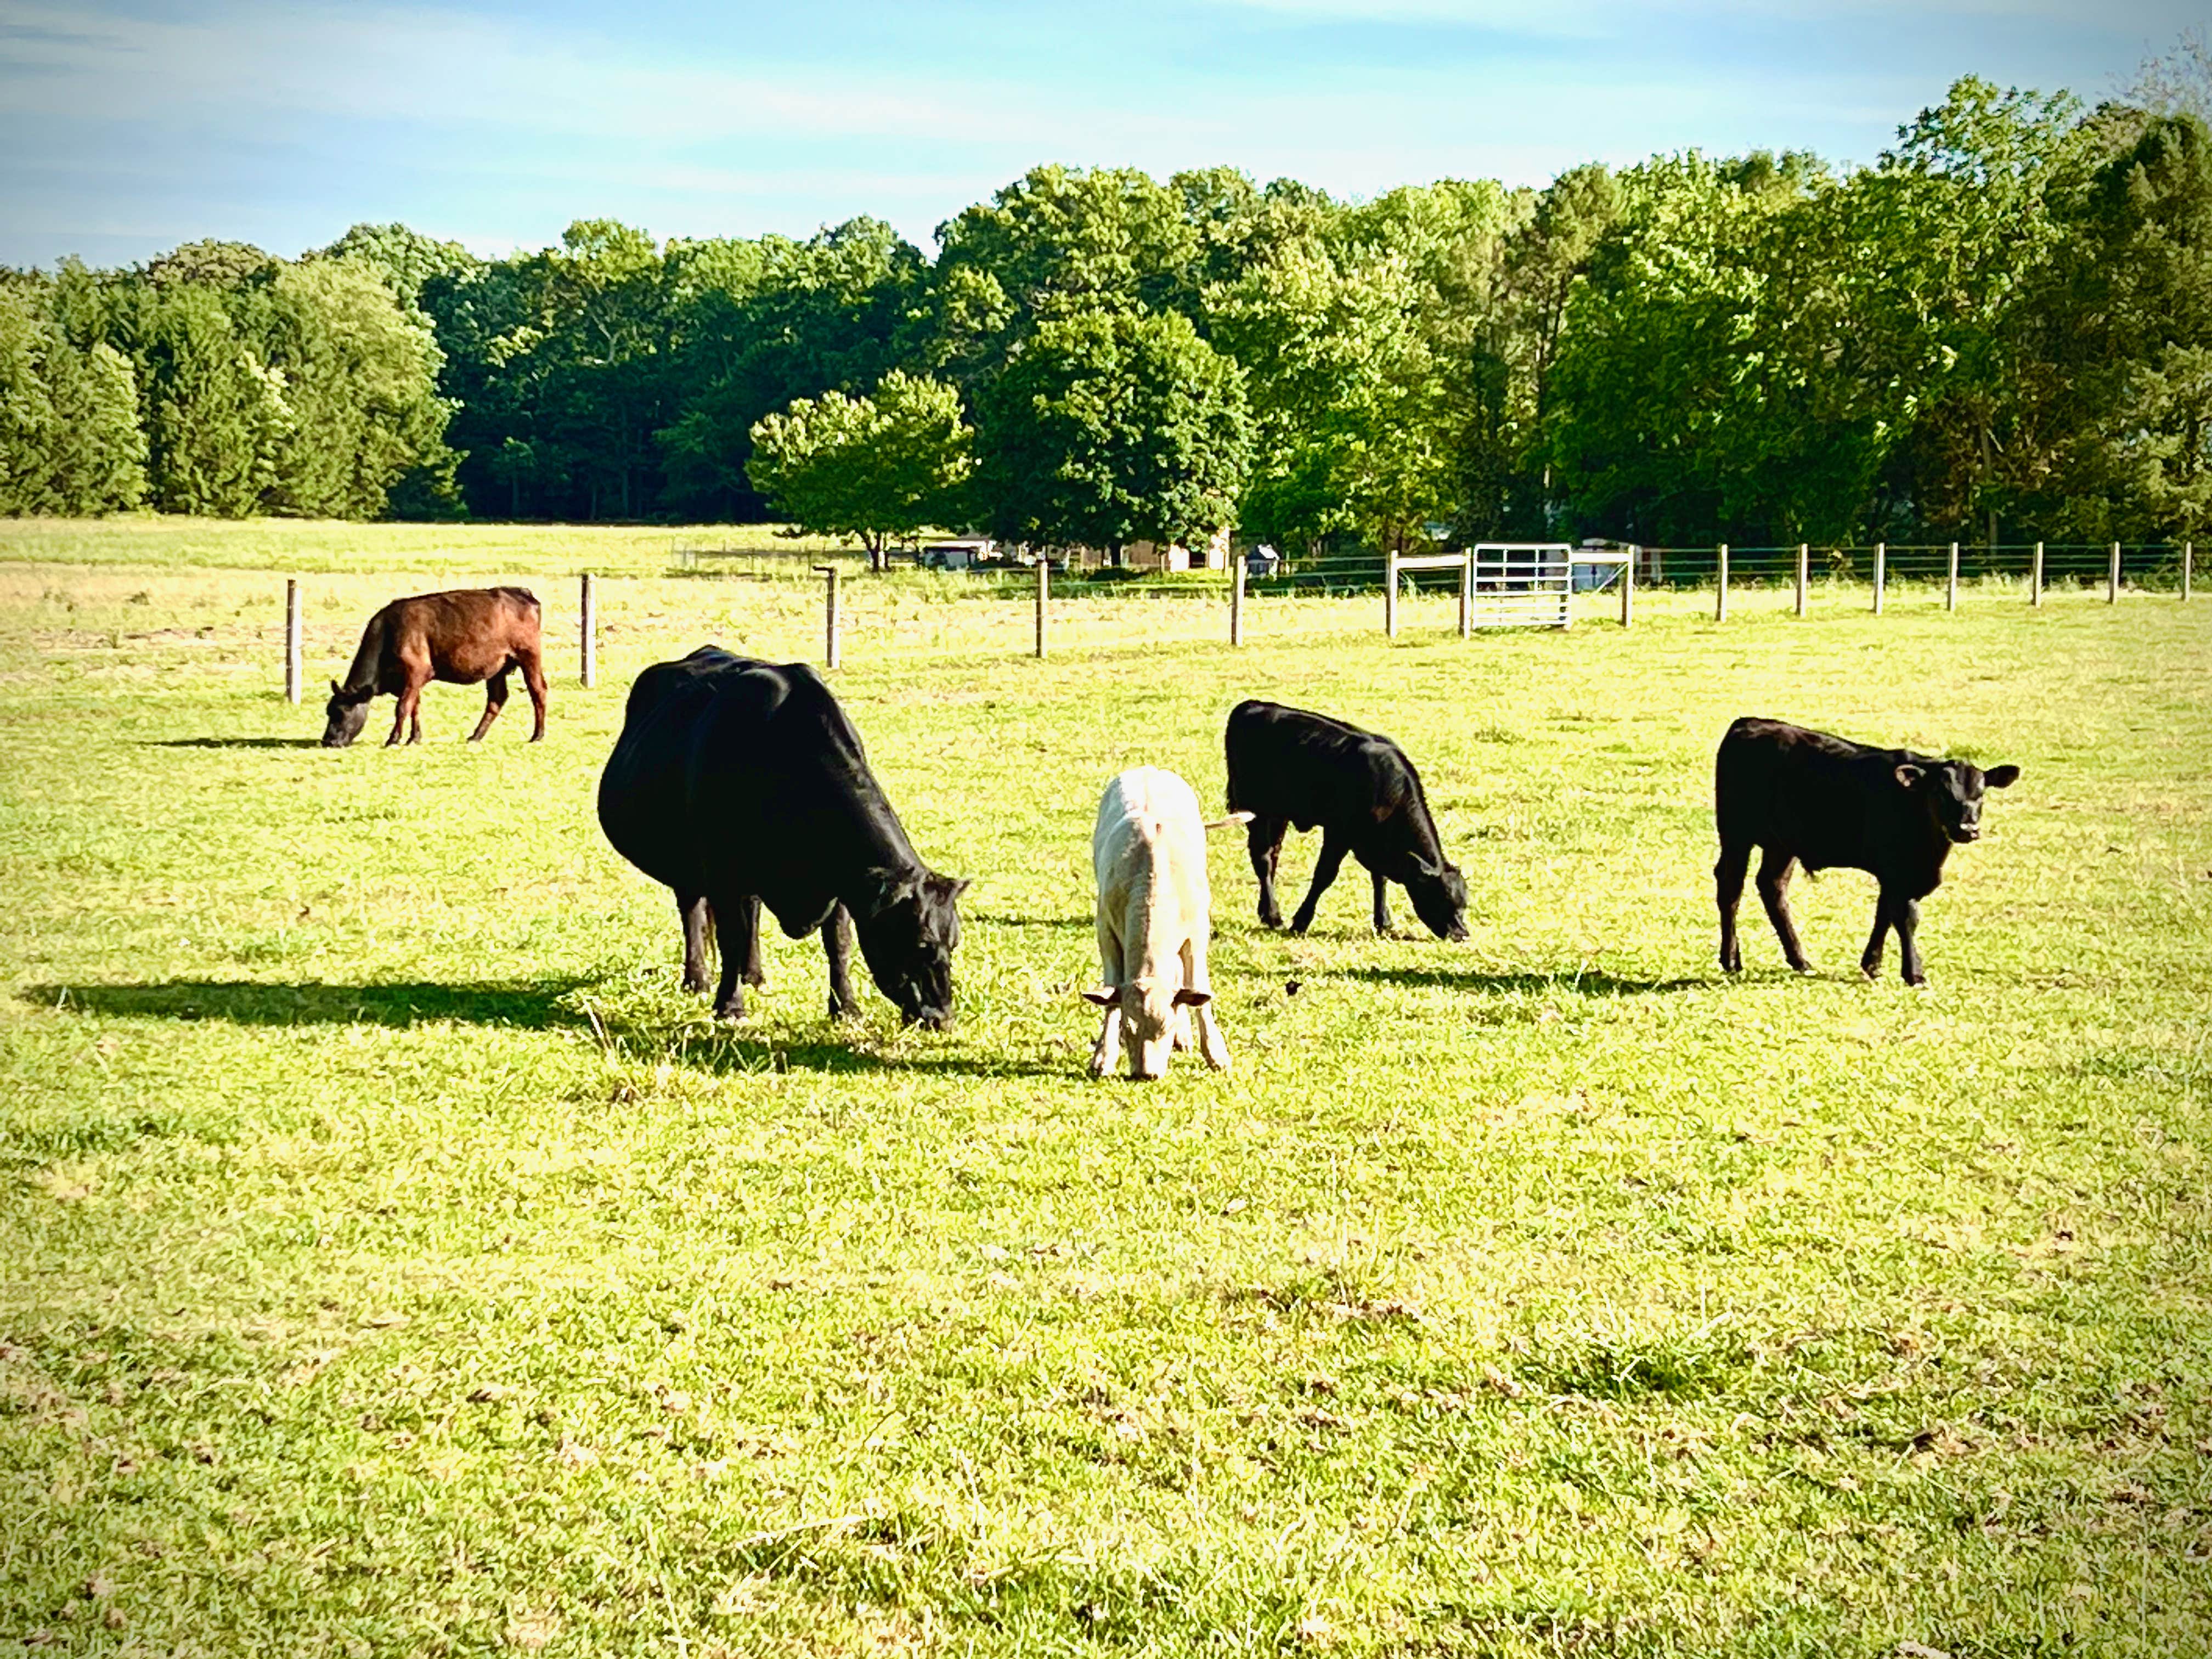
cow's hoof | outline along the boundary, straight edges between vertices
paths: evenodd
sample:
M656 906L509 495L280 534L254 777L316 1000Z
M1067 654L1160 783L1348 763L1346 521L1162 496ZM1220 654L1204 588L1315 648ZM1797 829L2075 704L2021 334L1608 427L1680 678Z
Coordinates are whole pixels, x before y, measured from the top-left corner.
M1808 961L1794 962L1790 964L1792 971L1801 976L1810 977L1814 975L1817 971L1814 966Z
M745 1018L745 1011L743 1003L734 1005L726 1004L716 1006L713 1011L713 1017L715 1020L733 1024L740 1023Z
M689 994L706 994L710 988L708 981L702 977L695 979L687 975L681 981L681 989Z

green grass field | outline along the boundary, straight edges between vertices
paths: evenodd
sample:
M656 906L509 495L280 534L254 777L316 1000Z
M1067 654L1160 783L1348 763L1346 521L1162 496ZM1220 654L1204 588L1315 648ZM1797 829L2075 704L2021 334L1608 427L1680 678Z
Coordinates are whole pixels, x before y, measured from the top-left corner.
M580 691L562 635L547 742L527 746L522 702L473 750L474 690L433 688L420 749L319 750L320 710L280 696L281 580L298 550L85 562L17 540L0 558L0 1637L64 1654L590 1654L2195 1655L2212 1648L2212 604L1978 601L1948 617L1923 594L1794 619L1759 593L1717 629L1693 598L1651 599L1637 625L1456 640L1427 599L1388 645L1368 600L1269 602L1233 653L1203 598L1071 601L1048 661L1027 659L1027 608L854 581L852 658L834 681L923 855L969 877L956 1031L905 1033L871 988L857 1028L829 1025L819 947L775 939L754 1018L719 1028L678 990L674 905L604 845L592 795L635 670L711 637L779 656L815 650L812 587L641 574L609 588L600 686ZM1167 764L1218 802L1222 716L1252 693L1332 709L1407 744L1476 896L1474 939L1375 939L1354 872L1302 941L1261 933L1240 839L1215 838L1216 982L1235 1073L1091 1083L1089 829L1100 788L1123 765ZM1873 884L1838 871L1794 892L1820 978L1796 981L1751 902L1741 983L1714 965L1710 753L1729 719L1751 711L2026 769L1924 909L1929 988L1857 978ZM310 684L341 668L369 607L434 571L525 574L611 561L364 530L309 592ZM1285 853L1294 900L1315 847Z

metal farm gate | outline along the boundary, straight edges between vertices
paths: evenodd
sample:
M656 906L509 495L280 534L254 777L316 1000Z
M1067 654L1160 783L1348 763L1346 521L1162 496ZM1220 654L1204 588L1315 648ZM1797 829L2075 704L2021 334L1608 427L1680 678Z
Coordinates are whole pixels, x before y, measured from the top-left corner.
M1397 605L1402 574L1419 571L1452 569L1460 572L1459 629L1463 637L1477 627L1568 627L1571 623L1575 549L1563 544L1482 544L1463 552L1408 556L1395 554L1389 556L1385 588L1385 632L1395 638L1397 629Z

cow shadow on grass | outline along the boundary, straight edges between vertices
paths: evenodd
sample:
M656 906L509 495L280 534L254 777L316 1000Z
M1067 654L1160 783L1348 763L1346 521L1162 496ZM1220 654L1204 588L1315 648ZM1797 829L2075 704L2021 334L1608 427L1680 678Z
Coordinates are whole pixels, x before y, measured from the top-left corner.
M1565 970L1556 972L1498 972L1435 967L1352 967L1328 975L1412 988L1449 989L1482 994L1506 994L1562 992L1592 998L1662 994L1714 988L1716 977L1639 978L1619 975L1596 969Z
M146 746L179 749L206 750L298 750L322 747L320 738L310 737L201 737L149 741Z
M113 1017L166 1018L270 1027L365 1024L401 1028L439 1022L537 1030L580 1025L585 1018L569 999L591 981L576 976L451 983L420 981L343 983L176 979L152 982L28 986L18 994L22 1001Z
M826 1024L817 1032L779 1027L622 1017L588 1008L581 995L603 981L574 975L489 981L279 982L203 979L84 985L40 984L21 988L16 999L31 1006L116 1018L157 1018L270 1028L366 1024L398 1029L447 1023L520 1030L592 1031L617 1055L647 1059L675 1058L684 1065L734 1073L796 1071L836 1075L893 1072L987 1078L1067 1075L1068 1066L961 1053L883 1054L870 1048L867 1028L855 1025L849 1034Z

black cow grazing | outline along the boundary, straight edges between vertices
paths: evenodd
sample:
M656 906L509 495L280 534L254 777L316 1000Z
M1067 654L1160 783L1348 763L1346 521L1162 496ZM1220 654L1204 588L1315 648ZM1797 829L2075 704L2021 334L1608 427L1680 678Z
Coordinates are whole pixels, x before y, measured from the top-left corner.
M507 674L520 667L534 708L533 742L543 738L545 728L546 682L540 659L541 608L535 596L524 588L501 587L450 591L394 599L371 617L343 684L332 680L322 743L325 747L347 747L358 737L367 721L368 703L378 695L396 695L395 721L386 745L422 740L419 707L422 690L433 680L465 684L487 683L487 704L469 741L481 740L508 698Z
M1977 841L1984 790L2008 788L2021 775L2010 763L1987 769L1902 750L1876 749L1774 720L1745 717L1733 722L1717 748L1715 779L1716 819L1721 849L1715 872L1721 928L1720 961L1729 973L1742 968L1735 914L1753 846L1764 848L1756 887L1792 969L1812 972L1786 906L1786 890L1793 863L1813 872L1839 866L1867 871L1880 883L1875 925L1860 963L1869 978L1879 973L1887 934L1893 927L1899 940L1904 981L1918 986L1925 978L1916 939L1919 901L1940 884L1942 868L1952 846Z
M942 1030L951 1024L951 954L959 941L956 897L969 884L929 871L918 857L867 763L859 735L823 680L805 664L771 665L710 647L644 670L630 690L623 730L601 778L598 812L609 841L634 866L674 890L684 933L684 988L705 990L707 934L711 922L722 956L714 1012L734 1020L744 1012L740 982L760 985L760 909L765 904L790 938L819 930L829 963L831 1018L853 1012L848 917L873 981L908 1021Z
M1388 738L1324 715L1252 699L1231 710L1225 729L1229 806L1254 814L1247 831L1250 860L1260 881L1259 920L1271 928L1283 926L1273 882L1286 825L1306 832L1319 825L1325 836L1309 891L1291 923L1292 933L1304 933L1347 853L1355 856L1373 877L1373 923L1378 933L1389 930L1385 885L1395 881L1406 887L1419 917L1438 937L1456 940L1467 937L1468 890L1460 871L1445 859L1417 771L1401 750Z

